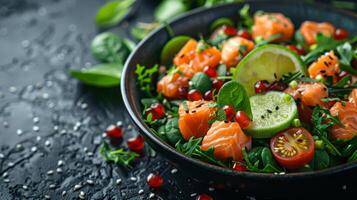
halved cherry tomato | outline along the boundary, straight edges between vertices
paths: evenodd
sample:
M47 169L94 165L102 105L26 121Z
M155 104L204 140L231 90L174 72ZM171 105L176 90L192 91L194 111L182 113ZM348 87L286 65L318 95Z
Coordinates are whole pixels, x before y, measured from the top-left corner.
M295 169L303 166L311 161L313 157L314 153L314 141L311 134L307 130L303 128L289 128L277 134L271 139L270 144L271 149L275 158L280 165L289 169Z

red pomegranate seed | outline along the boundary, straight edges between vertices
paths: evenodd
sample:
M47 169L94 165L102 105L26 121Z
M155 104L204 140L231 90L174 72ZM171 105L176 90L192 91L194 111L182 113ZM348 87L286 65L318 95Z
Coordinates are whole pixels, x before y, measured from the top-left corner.
M242 129L246 129L250 127L251 125L251 120L248 116L244 111L238 111L235 116L235 121L239 124Z
M217 93L223 85L225 83L221 80L215 79L212 81L212 89L215 89L216 91Z
M129 149L136 152L141 152L143 150L144 146L144 140L143 136L139 135L138 136L128 139L127 144Z
M163 118L165 115L165 108L162 104L158 103L155 103L151 105L150 108L147 109L145 113L147 117L151 112L152 116L152 120L155 120Z
M349 34L347 30L342 28L338 28L338 30L337 28L334 34L334 38L337 40L343 40L348 38Z
M256 82L255 87L255 92L258 93L263 93L267 91L269 87L269 82L265 80L260 81Z
M213 94L212 90L207 91L204 95L204 99L208 101L211 100L213 100Z
M229 122L230 121L234 118L235 114L236 114L234 109L231 105L227 105L223 107L224 112L225 110L226 118Z
M286 89L288 86L288 85L280 81L274 81L273 83L269 85L268 90L282 91Z
M150 187L154 188L158 188L162 186L164 182L164 180L162 176L156 174L150 173L147 178L147 183Z
M178 91L180 98L186 98L188 93L188 87L180 87L179 86Z
M209 77L214 78L218 76L218 74L216 70L212 68L207 66L207 67L204 68L204 73L206 73Z
M106 130L106 134L109 139L115 139L117 140L122 139L123 135L123 131L121 127L118 127L114 125L110 125Z
M239 172L243 171L246 171L247 169L245 165L244 167L244 165L239 163L235 163L233 166L233 170L236 171L241 171Z
M306 53L304 49L298 46L294 45L287 45L286 47L291 50L298 54L299 55L305 55Z
M251 40L252 38L249 32L244 30L242 30L238 32L238 36L242 37L246 39Z
M213 198L212 197L208 195L203 193L204 194L199 194L201 195L197 196L196 200L213 200Z
M225 34L231 36L233 36L237 34L237 31L234 27L230 26L225 26L224 29L223 28Z
M202 95L198 90L194 89L192 91L191 89L188 93L187 98L189 101L197 101L202 99Z

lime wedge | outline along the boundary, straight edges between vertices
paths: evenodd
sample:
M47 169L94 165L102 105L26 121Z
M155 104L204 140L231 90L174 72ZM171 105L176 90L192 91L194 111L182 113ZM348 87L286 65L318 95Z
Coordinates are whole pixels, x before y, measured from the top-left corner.
M271 137L280 131L290 127L292 121L296 118L298 113L296 104L293 98L289 95L285 93L281 92L272 91L262 95L256 95L250 97L250 102L253 116L252 121L253 122L252 127L247 130L247 133L254 138L269 138Z
M234 79L241 83L246 89L249 96L251 96L255 94L254 86L256 82L262 80L266 80L270 82L281 78L285 74L291 72L295 72L299 71L306 76L306 68L303 62L297 54L281 45L268 44L258 47L254 49L240 61L235 70L234 75Z

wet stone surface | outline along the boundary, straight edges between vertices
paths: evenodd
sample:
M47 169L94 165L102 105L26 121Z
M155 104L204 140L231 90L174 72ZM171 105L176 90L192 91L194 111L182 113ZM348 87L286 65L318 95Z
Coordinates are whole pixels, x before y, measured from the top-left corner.
M99 32L95 27L93 18L97 9L103 2L99 0L10 0L1 2L0 9L0 199L131 199L195 199L197 195L204 192L218 199L223 199L222 192L218 192L204 184L190 179L168 161L158 156L151 156L146 145L147 152L130 169L107 163L98 155L98 148L103 139L103 131L110 125L122 121L124 125L124 140L138 133L131 126L120 96L119 88L101 89L81 85L67 74L69 68L89 67L95 63L88 50L91 39ZM153 7L143 0L140 6L139 14L128 23L124 23L110 31L124 35L128 34L128 26L136 21L148 21ZM165 183L161 189L151 190L146 183L146 176L152 172L156 172L164 177ZM124 142L121 147L126 147Z

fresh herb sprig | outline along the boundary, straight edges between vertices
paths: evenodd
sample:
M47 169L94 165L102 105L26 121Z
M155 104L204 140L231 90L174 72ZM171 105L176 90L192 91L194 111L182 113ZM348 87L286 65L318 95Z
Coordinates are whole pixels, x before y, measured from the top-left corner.
M127 167L131 167L130 163L136 158L140 155L134 152L125 150L121 148L119 149L112 149L109 145L108 143L104 142L100 147L99 152L103 157L105 159L108 161L113 162L116 164L118 164Z
M267 173L271 173L276 172L276 173L280 172L284 172L284 170L279 167L276 162L269 148L267 147L256 147L251 150L248 153L245 147L242 150L243 158L245 162L245 164L248 170L254 172Z
M151 84L153 83L152 79L154 74L158 72L159 65L154 65L153 67L149 68L145 66L138 64L136 68L135 73L137 76L137 78L138 84L141 90L146 93L147 96L151 98L155 96L153 95L152 90L152 86Z
M337 116L332 116L329 110L321 108L320 106L316 106L313 111L312 116L312 121L314 129L312 131L313 135L315 135L319 137L325 144L327 148L328 149L329 149L332 155L336 155L340 156L342 155L338 148L334 146L332 142L329 140L328 135L328 130L331 126L336 125L340 125L338 126L344 127L344 126L341 122Z

